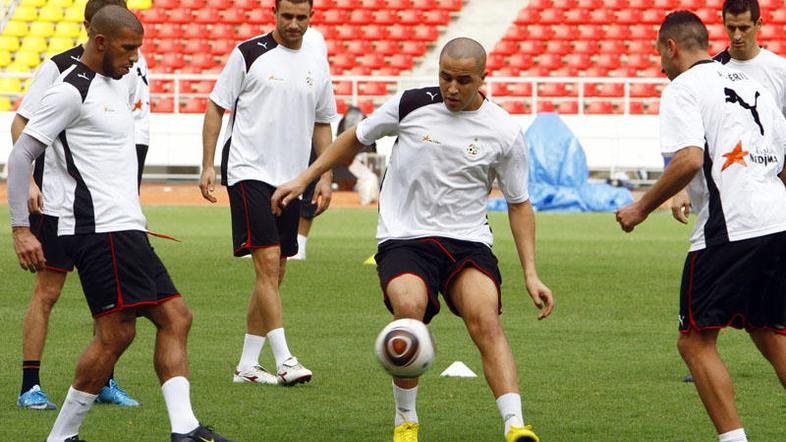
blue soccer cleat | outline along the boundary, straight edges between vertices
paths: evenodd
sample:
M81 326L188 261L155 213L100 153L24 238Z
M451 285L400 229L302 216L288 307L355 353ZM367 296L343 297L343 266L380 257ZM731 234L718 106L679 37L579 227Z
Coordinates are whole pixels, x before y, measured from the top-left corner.
M130 397L126 391L119 387L117 383L114 379L109 379L109 386L104 386L100 391L96 400L97 403L113 404L123 407L134 407L141 406L139 402Z
M53 403L49 401L46 393L42 391L39 385L35 385L31 388L20 395L17 401L17 405L22 408L41 410L56 410L57 406Z

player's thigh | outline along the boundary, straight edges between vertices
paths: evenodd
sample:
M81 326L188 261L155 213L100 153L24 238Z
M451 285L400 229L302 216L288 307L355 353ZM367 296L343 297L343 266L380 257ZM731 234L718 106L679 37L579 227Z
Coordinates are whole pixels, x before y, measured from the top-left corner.
M474 266L465 266L454 278L448 287L446 299L450 300L451 307L460 316L467 320L480 317L497 317L499 313L499 294L497 286L491 277Z
M425 281L421 276L411 273L407 273L398 276L391 280L387 285L385 292L394 314L395 318L406 317L413 317L420 320L425 314L428 302L428 290Z
M35 289L33 295L34 302L38 302L50 305L54 304L59 298L67 276L66 272L59 271L46 268L36 273Z
M422 320L427 323L439 312L440 306L438 298L440 264L437 259L428 256L422 249L422 245L413 241L404 240L387 242L380 245L378 253L375 257L380 284L384 297L384 301L388 309L397 317L408 317Z

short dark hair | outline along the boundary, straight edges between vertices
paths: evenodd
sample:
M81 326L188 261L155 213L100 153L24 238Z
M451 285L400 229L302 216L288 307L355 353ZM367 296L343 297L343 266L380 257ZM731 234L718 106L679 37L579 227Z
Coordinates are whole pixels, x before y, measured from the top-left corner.
M295 4L308 2L310 7L313 8L313 0L286 0L288 1ZM280 5L281 0L275 0L275 5L277 9Z
M474 59L477 67L481 76L485 71L486 62L487 56L486 51L480 43L473 39L465 37L460 37L450 40L442 49L439 58L440 62L445 55L455 59L469 58Z
M666 40L671 39L678 43L679 46L686 49L694 49L707 50L708 46L708 32L705 26L699 17L692 12L685 10L670 12L665 18L660 27L658 34L658 43L665 44Z
M84 19L89 22L92 21L93 16L102 8L106 6L111 5L121 6L125 8L127 7L126 0L88 0L85 6L84 15Z
M752 22L756 23L760 17L760 8L758 0L725 0L722 9L722 17L724 21L727 13L734 15L744 14L746 12L750 12Z
M101 34L110 37L114 37L122 28L128 28L140 35L144 35L144 29L140 21L133 13L123 6L113 5L108 5L97 11L90 23L90 35Z

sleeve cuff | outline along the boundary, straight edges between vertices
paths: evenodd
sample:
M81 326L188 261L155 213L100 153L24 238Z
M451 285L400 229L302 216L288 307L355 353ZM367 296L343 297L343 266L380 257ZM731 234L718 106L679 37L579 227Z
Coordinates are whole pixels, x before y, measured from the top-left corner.
M23 133L28 135L34 138L47 146L51 146L54 140L39 132L33 128L28 126L24 129Z
M208 98L215 103L215 104L224 109L230 109L232 108L232 104L228 104L226 103L220 98L214 94L211 93Z

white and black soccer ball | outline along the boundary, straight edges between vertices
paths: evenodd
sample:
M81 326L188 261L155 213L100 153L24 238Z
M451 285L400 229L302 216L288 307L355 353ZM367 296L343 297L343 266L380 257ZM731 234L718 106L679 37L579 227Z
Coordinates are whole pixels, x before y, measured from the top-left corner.
M433 338L424 322L413 319L399 319L388 324L379 334L376 340L375 347L378 359L385 370L394 377L411 378L420 376L432 365L435 355L435 346Z

